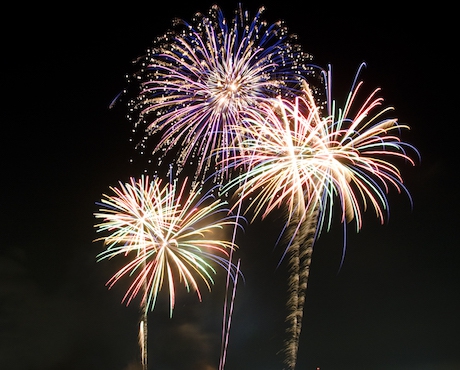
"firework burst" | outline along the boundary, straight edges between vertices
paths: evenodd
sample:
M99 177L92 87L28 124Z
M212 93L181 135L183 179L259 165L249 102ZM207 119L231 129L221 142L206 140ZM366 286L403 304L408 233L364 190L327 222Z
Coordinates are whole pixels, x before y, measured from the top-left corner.
M223 193L235 189L238 196L235 207L247 201L247 210L253 210L253 219L259 215L264 218L275 209L285 207L287 211L286 223L283 232L287 234L288 244L286 250L291 276L289 287L290 296L288 303L289 339L286 346L286 362L290 370L295 368L305 296L314 242L318 232L325 226L331 227L333 204L337 199L341 209L341 221L345 224L354 220L358 231L362 226L362 212L371 207L383 224L388 212L387 193L392 185L398 192L406 191L399 168L393 162L400 160L415 164L408 151L418 152L412 146L401 141L399 135L407 126L399 124L396 118L384 118L391 108L383 108L374 113L383 104L383 99L377 96L379 90L374 90L359 108L354 109L354 103L363 84L354 83L343 109L336 109L334 102L328 101L326 115L323 108L317 105L309 85L305 82L302 95L292 101L279 97L276 104L263 102L260 111L249 113L248 124L239 128L242 136L246 138L239 147L245 147L245 155L232 157L230 161L234 166L248 168L247 172L233 179L223 186ZM329 72L324 80L328 82L326 96L331 97Z
M210 155L215 148L228 148L230 142L236 143L240 141L239 131L230 127L247 121L242 119L250 112L257 112L261 103L278 95L288 98L294 97L300 86L301 76L315 76L314 69L308 65L310 58L295 42L295 37L289 34L282 21L270 24L261 19L263 8L251 19L248 12L239 7L232 21L228 23L219 7L213 6L207 15L198 13L190 24L182 19L175 22L173 30L158 38L145 56L139 59L140 70L135 75L135 80L140 82L141 90L131 103L131 108L139 138L135 140L141 151L156 154L160 160L173 149L178 172L191 163L196 165L196 174L214 172ZM232 155L228 150L220 151L221 168L226 168L228 157ZM159 137L154 147L150 148L148 139L153 136ZM238 146L232 150L239 152Z
M362 211L372 207L383 224L388 212L387 194L391 185L399 192L403 191L409 194L403 183L400 171L392 161L399 159L415 164L408 151L417 152L415 148L399 139L401 131L410 127L398 123L396 118L383 118L393 108L385 108L373 113L384 101L378 95L379 89L374 90L365 100L364 104L357 109L351 109L362 86L361 82L353 86L343 109L336 109L334 101L329 104L329 114L324 117L324 109L316 104L308 84L304 83L303 96L297 97L294 102L279 97L276 104L262 104L263 114L252 112L247 120L249 124L239 127L242 136L247 137L242 143L246 155L232 157L232 166L249 168L248 172L236 177L223 186L223 193L238 187L237 193L241 195L236 204L249 200L248 210L253 209L253 219L259 215L263 218L274 210L288 205L288 220L295 213L302 213L301 220L308 217L308 209L319 208L329 228L331 224L333 203L338 199L342 210L341 222L355 221L357 230L362 227Z
M177 181L165 185L157 178L151 181L146 176L136 181L132 178L130 182L111 189L115 195L104 195L101 204L102 208L94 216L102 221L96 225L97 231L108 234L96 240L102 240L107 249L98 255L98 260L110 259L117 256L132 257L108 282L109 288L125 275L137 275L123 299L128 305L139 292L143 292L142 302L153 310L158 295L166 280L169 289L170 309L171 316L175 303L176 281L184 284L187 290L194 290L201 301L200 287L196 276L211 290L215 263L228 270L228 250L235 248L234 244L225 240L212 238L226 226L236 226L236 219L228 214L228 210L222 207L224 202L213 198L210 191L201 197L199 189L193 188L187 193L185 181L179 188Z

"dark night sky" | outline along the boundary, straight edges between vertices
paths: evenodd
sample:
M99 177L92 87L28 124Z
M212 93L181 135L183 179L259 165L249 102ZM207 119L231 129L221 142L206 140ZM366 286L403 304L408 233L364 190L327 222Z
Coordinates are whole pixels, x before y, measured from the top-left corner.
M95 203L110 185L139 174L130 164L129 126L121 106L109 111L109 102L125 86L124 74L130 69L130 61L141 55L155 37L166 30L175 16L190 19L196 11L207 11L212 2L191 0L186 6L165 1L161 11L154 1L117 3L106 8L77 2L54 6L16 4L3 13L1 88L3 93L1 114L0 281L0 370L132 370L139 351L136 343L138 308L120 304L125 288L122 283L109 292L104 285L117 265L94 260L102 245L93 242ZM437 1L409 8L379 2L360 7L346 2L337 9L328 3L312 2L303 8L288 2L243 3L253 14L259 5L266 5L265 19L272 22L282 18L319 65L333 64L336 93L344 95L361 61L369 65L361 76L370 88L380 86L386 103L395 107L399 120L412 126L405 138L419 149L423 160L415 167L403 167L403 174L414 201L413 210L406 196L390 192L391 218L383 227L372 217L366 217L363 230L356 235L350 232L345 262L338 273L341 256L341 229L338 224L331 233L322 235L315 247L308 289L298 363L298 370L370 370L460 370L460 258L458 228L457 158L454 153L454 141L459 133L453 92L456 83L453 9ZM280 249L272 250L276 237L277 219L247 227L240 252L246 283L240 283L237 293L226 370L281 370L282 355L276 353L282 348L286 274L284 266L276 270ZM160 370L215 370L218 365L224 278L218 277L214 290L199 303L193 293L180 295L173 320L161 304L150 316L150 368ZM238 2L217 2L229 17Z

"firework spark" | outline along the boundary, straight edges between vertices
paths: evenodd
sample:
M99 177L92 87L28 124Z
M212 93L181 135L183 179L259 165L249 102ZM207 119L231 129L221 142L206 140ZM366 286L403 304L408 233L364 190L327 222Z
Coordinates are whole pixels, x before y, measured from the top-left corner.
M176 281L182 282L188 291L193 289L201 300L200 288L195 275L210 289L215 271L213 263L228 269L228 251L236 247L232 242L211 238L220 230L228 226L236 226L236 218L228 214L228 210L222 207L225 203L218 199L213 199L211 192L207 192L204 196L200 197L200 191L195 187L187 194L185 181L179 188L176 181L163 186L162 181L157 178L151 181L146 176L136 181L131 177L130 183L120 184L119 188L111 188L114 195L104 195L99 212L95 213L96 218L102 220L96 227L98 232L108 233L99 239L108 248L98 255L98 261L119 256L132 257L108 282L110 288L124 275L137 275L123 299L128 305L139 292L143 292L142 301L153 310L158 295L166 280L169 289L170 311L171 316L175 303Z
M290 288L291 297L287 305L291 311L288 318L292 325L289 332L291 338L287 345L287 364L292 370L295 366L303 311L304 296L307 283L313 245L317 233L325 226L330 227L332 219L332 206L337 198L342 211L341 220L344 224L354 220L358 231L362 226L363 210L371 207L383 224L388 212L387 194L391 185L399 192L406 191L399 168L391 162L401 159L414 165L414 161L407 151L416 149L400 140L399 133L408 126L400 125L395 118L383 118L391 108L386 108L373 112L382 105L383 99L377 96L379 89L373 91L358 109L354 109L354 103L362 86L361 82L353 86L343 109L336 109L334 102L328 101L328 114L324 116L322 108L318 106L308 85L304 83L303 94L293 101L278 97L276 109L273 104L262 103L261 108L264 112L250 112L249 123L239 128L246 139L241 142L248 155L232 157L230 162L235 166L248 168L247 172L233 179L223 186L224 192L234 189L239 196L235 204L248 203L247 210L252 210L254 218L260 215L263 219L271 212L282 207L287 207L287 218L284 232L289 233L287 250L291 275ZM330 73L326 75L327 86L327 96L331 96Z
M270 24L261 19L264 8L261 8L251 20L248 12L239 7L232 21L228 23L219 7L213 6L206 16L199 12L191 23L181 20L176 21L173 30L158 38L145 56L139 59L140 70L135 76L135 80L140 81L141 91L130 104L136 124L135 130L140 132L138 147L144 152L153 152L162 158L174 148L179 152L175 159L179 171L191 162L197 165L196 173L214 172L210 155L215 148L228 148L230 142L240 142L239 131L229 127L246 122L242 119L249 112L257 112L261 103L279 95L292 98L300 88L301 75L314 77L315 71L308 63L311 57L302 51L281 21ZM222 168L226 167L226 159L232 154L225 150L220 152ZM149 138L154 135L160 136L153 149L148 149ZM239 152L240 148L235 146L234 151Z

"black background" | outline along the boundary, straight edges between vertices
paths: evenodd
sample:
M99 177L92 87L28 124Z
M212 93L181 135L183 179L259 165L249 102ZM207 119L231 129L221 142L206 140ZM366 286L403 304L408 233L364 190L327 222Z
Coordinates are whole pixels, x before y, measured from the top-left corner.
M95 203L108 188L139 173L130 163L129 127L123 106L107 109L112 99L122 90L133 59L142 54L154 38L168 29L174 16L189 20L196 11L206 12L212 2L164 3L130 1L105 6L94 3L13 4L2 12L1 113L0 284L0 368L12 370L136 369L138 311L136 304L126 307L120 303L125 287L123 282L108 292L104 285L120 262L95 262L95 257L102 247L95 239L93 212L97 210ZM395 107L399 120L412 126L405 139L418 148L423 160L415 167L403 167L403 175L414 200L413 210L406 196L390 193L391 218L383 227L370 214L360 234L350 233L344 265L339 271L342 243L340 224L321 236L315 247L308 289L297 369L435 369L460 369L459 334L460 288L457 173L458 106L456 48L454 9L440 2L407 7L401 4L379 3L368 4L316 2L247 2L243 4L253 15L260 5L266 5L265 19L271 22L283 19L318 65L332 64L335 94L344 98L361 61L368 63L362 77L368 87L381 87L386 103ZM239 248L246 281L238 284L226 370L281 369L286 289L285 264L277 269L280 249L273 249L279 220L274 217L263 223L248 226ZM218 276L214 289L200 304L193 293L180 295L173 319L168 318L167 303L159 305L149 318L150 368L159 370L218 369L224 278ZM227 1L218 3L230 20L237 3Z

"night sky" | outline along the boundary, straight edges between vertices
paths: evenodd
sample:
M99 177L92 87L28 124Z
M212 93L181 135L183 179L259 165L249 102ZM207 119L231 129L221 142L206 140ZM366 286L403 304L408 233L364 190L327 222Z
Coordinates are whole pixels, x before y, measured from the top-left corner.
M137 341L138 301L127 307L120 303L128 283L122 282L109 291L104 285L120 265L120 261L95 262L101 243L93 243L96 203L109 187L139 174L139 169L129 163L132 151L123 103L109 110L110 101L125 87L125 75L130 69L132 60L143 54L154 38L168 29L174 16L189 20L196 11L206 12L214 2L190 0L187 5L165 1L160 10L154 1L143 3L134 1L113 3L107 7L78 2L49 5L16 3L2 14L1 102L0 293L0 370L134 370L139 355ZM369 88L380 87L386 103L395 107L398 119L412 128L403 138L417 147L423 159L415 167L403 166L403 176L413 199L413 208L405 195L390 191L391 217L383 227L370 213L360 234L349 231L345 261L340 269L342 253L342 229L339 223L315 243L298 359L298 370L449 370L460 369L460 283L458 165L454 142L459 136L458 127L453 9L439 2L426 2L411 8L381 2L359 7L345 2L338 8L327 2L309 2L302 9L293 2L250 2L242 3L254 15L259 6L266 5L265 19L272 22L282 19L318 65L332 64L336 95L344 98L361 61L368 64L361 77ZM281 249L274 246L281 221L275 215L264 222L248 226L239 244L245 281L238 282L226 370L282 370L287 271L284 263L277 269ZM180 293L172 320L168 315L167 297L162 295L158 306L149 317L149 368L157 370L216 370L219 360L224 276L221 272L211 293L205 292L201 304L194 293ZM238 2L217 2L230 19Z

